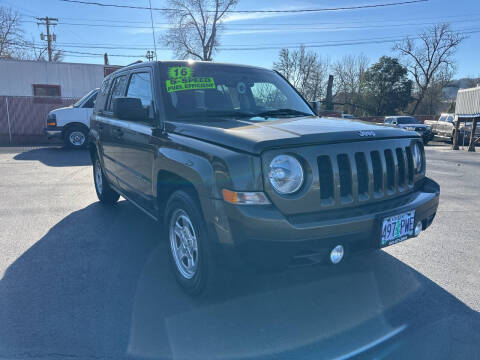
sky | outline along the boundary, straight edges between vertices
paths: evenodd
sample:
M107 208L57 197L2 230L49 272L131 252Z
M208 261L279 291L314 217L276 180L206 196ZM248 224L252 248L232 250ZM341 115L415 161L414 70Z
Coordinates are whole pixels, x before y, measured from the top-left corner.
M231 14L226 20L224 30L220 37L221 47L214 57L214 61L247 64L271 68L281 48L294 48L302 44L333 62L347 55L365 54L372 64L383 55L395 56L392 46L394 40L416 35L427 27L440 22L449 22L454 30L465 32L469 37L461 44L456 53L457 67L455 78L480 76L480 0L429 0L421 3L353 10L330 11L311 13L253 13ZM149 10L115 8L63 2L59 0L0 0L0 5L10 7L21 14L26 38L41 44L40 33L45 33L45 26L37 26L35 17L54 17L60 19L54 30L57 43L56 47L65 51L64 61L103 64L103 52L109 53L110 64L125 65L143 58L148 50L154 49ZM235 10L284 10L311 9L392 3L403 0L318 0L314 1L274 0L240 0ZM173 59L175 55L162 44L160 37L165 31L167 20L162 11L153 11L153 19L155 26L158 59ZM126 5L148 6L148 0L97 0L104 3ZM166 0L151 0L153 7L164 7L168 5Z

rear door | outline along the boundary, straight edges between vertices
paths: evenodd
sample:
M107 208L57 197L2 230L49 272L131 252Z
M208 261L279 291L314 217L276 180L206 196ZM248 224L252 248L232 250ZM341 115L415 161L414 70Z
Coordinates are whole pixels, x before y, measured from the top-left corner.
M113 116L113 108L112 110L113 99L124 96L129 73L120 73L112 79L108 97L106 101L105 109L100 116L96 116L101 122L101 141L103 152L104 168L109 177L113 177L117 180L119 173L123 171L123 170L119 162L122 156L122 145L117 136L116 135L118 126Z

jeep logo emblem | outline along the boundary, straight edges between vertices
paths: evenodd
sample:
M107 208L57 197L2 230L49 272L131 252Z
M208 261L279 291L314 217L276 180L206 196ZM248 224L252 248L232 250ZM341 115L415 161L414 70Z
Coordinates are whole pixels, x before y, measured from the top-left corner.
M358 131L358 134L363 137L377 136L375 135L377 134L373 131L369 130L360 130L362 131Z

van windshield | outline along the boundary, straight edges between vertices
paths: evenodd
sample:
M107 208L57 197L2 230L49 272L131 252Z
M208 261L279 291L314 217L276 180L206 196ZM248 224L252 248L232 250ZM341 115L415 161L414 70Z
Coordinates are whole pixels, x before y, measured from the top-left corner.
M81 105L87 98L91 96L92 93L98 91L95 89L93 90L92 90L86 94L80 99L75 103L74 102L73 107L77 107L81 106Z
M420 122L414 117L400 117L398 118L397 119L397 123L400 124L419 124Z
M162 85L165 89L168 116L172 120L176 119L201 121L230 118L247 118L253 121L265 121L281 117L312 116L314 115L308 105L300 96L283 78L273 71L254 68L213 64L180 62L166 64L164 71L164 78Z

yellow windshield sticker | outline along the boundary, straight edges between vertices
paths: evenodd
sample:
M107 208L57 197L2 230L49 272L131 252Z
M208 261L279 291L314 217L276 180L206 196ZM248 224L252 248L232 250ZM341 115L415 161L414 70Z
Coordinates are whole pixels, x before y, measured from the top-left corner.
M188 90L211 89L215 89L215 85L213 77L193 77L189 78L185 78L175 79L166 80L166 84L167 92L172 92Z
M168 74L169 78L166 82L166 88L168 93L172 92L190 90L211 89L215 89L215 85L213 77L201 77L193 76L192 69L188 67L179 66L175 67L170 67L168 70Z

